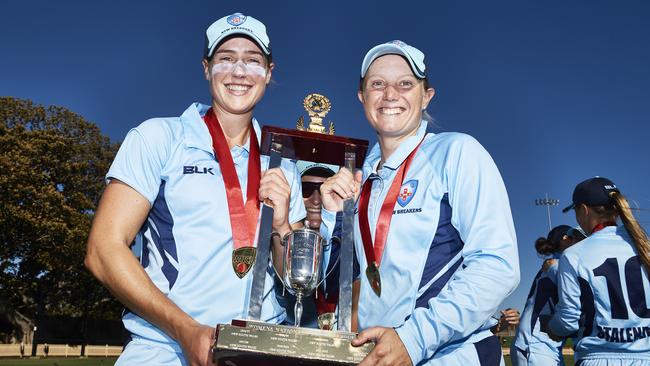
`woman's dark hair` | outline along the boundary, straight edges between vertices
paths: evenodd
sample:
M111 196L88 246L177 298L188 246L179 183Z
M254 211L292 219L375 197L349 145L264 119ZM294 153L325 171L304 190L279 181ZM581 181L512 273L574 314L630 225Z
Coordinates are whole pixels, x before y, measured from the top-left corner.
M549 255L559 251L559 243L557 242L553 242L544 237L539 237L535 242L535 247L537 252L542 255Z
M568 225L559 225L551 230L548 234L546 238L542 237L538 238L535 242L535 247L537 252L542 255L549 255L560 251L561 241L567 234L572 227Z

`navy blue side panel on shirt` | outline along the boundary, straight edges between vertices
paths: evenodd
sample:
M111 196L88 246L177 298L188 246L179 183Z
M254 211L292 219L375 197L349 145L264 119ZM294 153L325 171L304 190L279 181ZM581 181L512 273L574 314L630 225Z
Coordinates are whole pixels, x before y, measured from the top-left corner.
M543 309L549 302L552 304L551 309L558 303L558 291L557 287L549 277L545 277L538 280L536 294L530 322L530 329L534 329L538 319L541 320L541 325L543 329L550 319L550 316L546 315L539 317ZM541 330L545 332L545 329Z
M501 351L501 346L497 337L495 336L490 336L474 344L476 349L481 366L496 366L500 365L501 360L502 356Z
M578 279L581 295L580 293L581 313L579 323L580 327L584 330L582 337L586 337L591 335L593 330L593 326L595 315L595 307L594 296L588 281L587 281L582 278L578 277Z
M415 308L428 307L428 301L432 298L437 296L445 285L453 275L456 271L459 266L463 263L463 258L461 258L454 264L425 291L416 301Z
M531 287L528 294L526 299L529 300L534 293L537 285L537 282L540 276L542 275L543 271L540 269L536 275L532 282Z
M141 246L141 249L140 262L143 268L147 268L149 264L149 249L147 245L146 241L143 236ZM140 234L146 231L147 227L147 223L145 220L145 222L140 230Z
M326 289L325 293L326 299L332 296L338 296L339 292L339 281L340 261L338 261L340 254L340 241L339 237L333 237L330 244L332 247L330 251L330 257L328 267L323 275L328 275L325 279L326 284L325 289Z
M176 262L178 260L175 241L172 230L174 223L165 199L165 181L162 181L158 195L155 200L149 214L148 221L145 225L146 229L150 230L152 240L159 253L163 260L163 264L161 268L164 275L169 282L169 289L171 290L178 276L178 270L171 262L167 256L171 256ZM145 238L143 241L143 247L147 245Z
M440 214L435 235L430 247L419 286L420 289L428 283L461 251L464 245L458 232L452 224L452 209L449 203L448 194L445 193L440 203ZM461 258L425 291L416 301L416 307L427 307L428 300L433 297L437 296L440 291L462 262Z

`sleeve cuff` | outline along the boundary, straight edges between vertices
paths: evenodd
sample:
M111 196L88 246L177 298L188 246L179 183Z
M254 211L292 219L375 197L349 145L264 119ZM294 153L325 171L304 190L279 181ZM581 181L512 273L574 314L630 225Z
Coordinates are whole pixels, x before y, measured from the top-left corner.
M410 358L413 365L417 365L422 361L423 357L423 352L416 337L416 335L418 332L415 325L407 321L406 323L399 327L395 329L402 342L407 350Z
M147 193L145 189L138 185L134 179L127 177L127 175L112 171L109 171L105 177L105 181L107 185L113 180L119 181L125 184L134 190L142 196L149 202L152 208L158 192Z

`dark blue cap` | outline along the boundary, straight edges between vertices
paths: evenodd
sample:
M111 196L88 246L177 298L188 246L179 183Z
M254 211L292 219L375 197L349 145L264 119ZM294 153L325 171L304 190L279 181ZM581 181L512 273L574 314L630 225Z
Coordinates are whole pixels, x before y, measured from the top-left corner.
M595 177L586 180L578 184L575 188L573 193L572 204L563 209L564 213L574 208L580 204L584 204L588 206L596 206L609 205L613 203L613 201L610 195L611 192L619 192L617 186L609 179L602 177Z
M553 243L559 243L565 235L569 236L568 233L572 228L571 226L567 225L559 225L554 228L549 232L546 239Z

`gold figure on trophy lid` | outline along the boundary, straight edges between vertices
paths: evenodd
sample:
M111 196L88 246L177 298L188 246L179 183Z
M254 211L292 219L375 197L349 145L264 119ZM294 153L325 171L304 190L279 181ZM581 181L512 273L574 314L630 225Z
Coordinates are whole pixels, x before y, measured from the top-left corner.
M304 127L304 120L303 116L299 117L296 127L299 130L334 135L334 125L332 121L329 122L329 129L326 129L323 124L323 120L331 108L331 103L329 99L323 95L315 93L313 93L306 96L303 102L304 107L310 117L310 121L307 128Z

